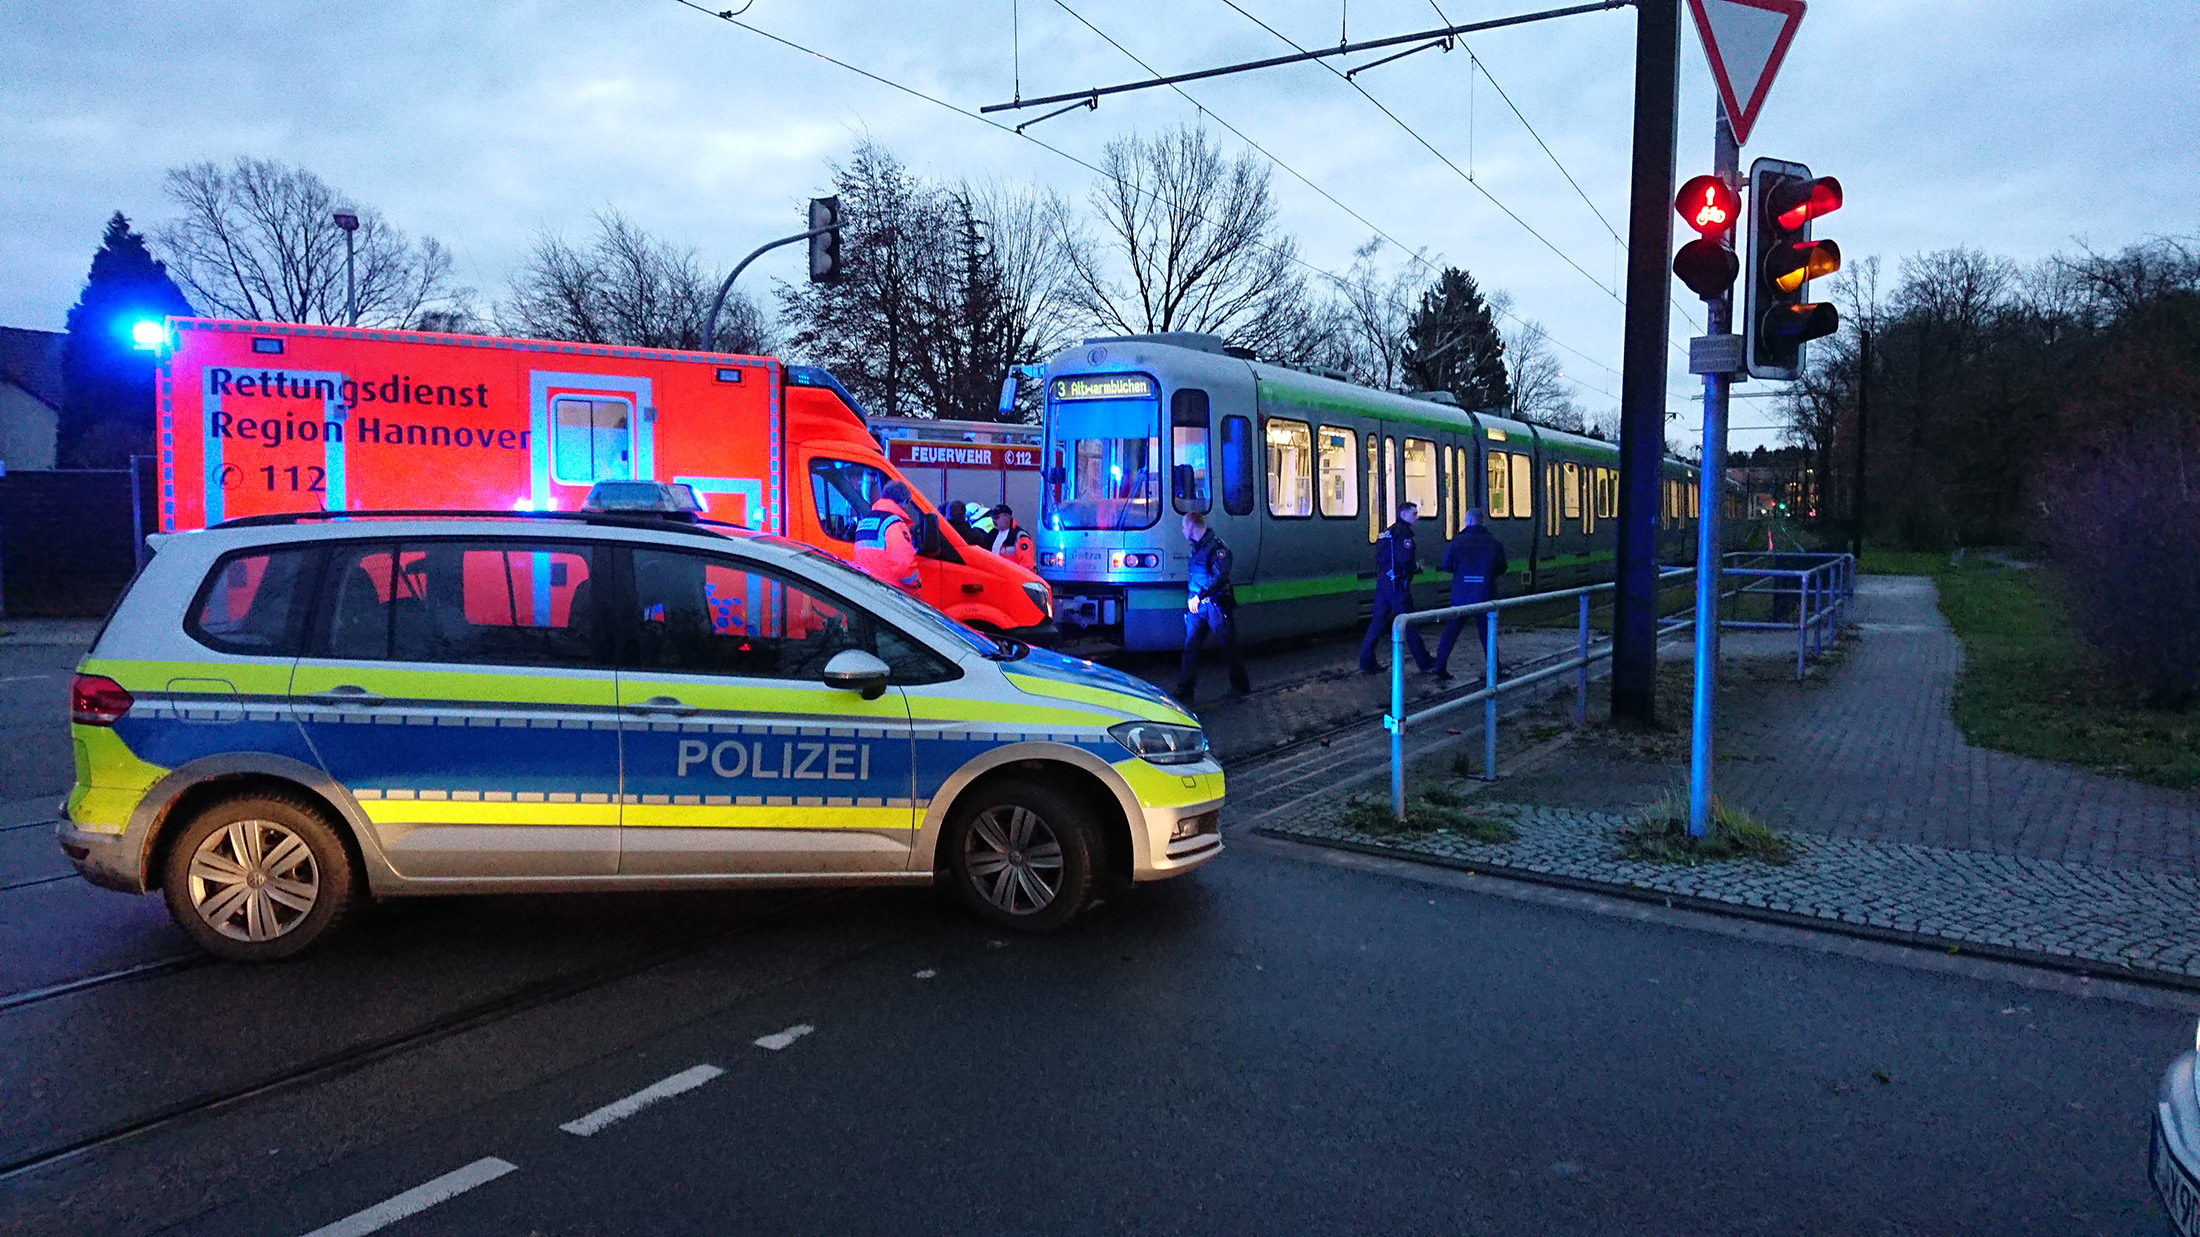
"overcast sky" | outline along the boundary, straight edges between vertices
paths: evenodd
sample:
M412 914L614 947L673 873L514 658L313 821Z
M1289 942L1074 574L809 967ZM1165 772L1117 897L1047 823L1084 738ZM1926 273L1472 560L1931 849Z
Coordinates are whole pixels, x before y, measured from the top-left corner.
M304 166L412 233L434 235L455 251L460 277L493 303L538 230L580 234L608 206L723 265L797 223L804 200L829 188L829 163L868 133L926 175L1040 183L1081 198L1092 175L1068 158L667 0L545 0L505 3L164 0L140 5L14 0L0 9L0 324L59 330L109 213L119 208L143 229L170 215L161 174L191 160L263 156ZM1814 0L1744 155L1798 159L1843 179L1849 206L1822 228L1853 261L1966 244L2029 261L2082 242L2107 250L2156 233L2200 233L2200 7L2189 1L2056 3L2042 0ZM1586 409L1616 408L1622 318L1620 248L1597 214L1625 235L1634 15L1621 8L1470 37L1488 80L1460 52L1425 52L1359 78L1375 97L1565 255L1554 253L1365 99L1321 66L1296 66L1191 86L1193 98L1290 168L1275 175L1284 221L1314 266L1340 272L1371 233L1349 210L1438 261L1463 265L1558 339ZM1143 72L1053 0L864 4L842 0L755 0L741 20L968 109L1010 98L1018 59L1025 96L1125 81ZM1222 0L1068 0L1069 6L1160 71L1178 71L1289 50ZM1155 90L1047 121L1030 134L1090 162L1112 137L1195 119L1191 102ZM1709 169L1714 90L1692 24L1684 28L1679 176ZM1338 0L1237 0L1301 44L1335 43L1344 11ZM1357 0L1348 6L1354 40L1442 25L1431 0ZM1546 0L1437 0L1454 22L1530 11ZM797 250L752 267L750 291L797 273ZM1676 371L1671 406L1693 421L1692 380ZM1765 425L1764 400L1737 402L1736 427ZM1556 155L1555 165L1491 87L1492 78ZM1739 448L1775 437L1738 427ZM1700 303L1679 288L1680 305L1700 324ZM1676 342L1697 331L1676 317Z

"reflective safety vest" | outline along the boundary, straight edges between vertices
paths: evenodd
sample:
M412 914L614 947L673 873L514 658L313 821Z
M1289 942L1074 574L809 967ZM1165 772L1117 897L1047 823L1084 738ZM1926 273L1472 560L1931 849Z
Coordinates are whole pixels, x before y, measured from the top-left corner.
M1033 540L1025 530L1019 526L1011 525L995 532L990 545L991 552L1019 564L1028 570L1035 569L1035 552Z
M875 578L915 593L921 585L921 578L915 570L916 551L912 537L909 517L900 505L882 495L857 524L854 541L854 566Z

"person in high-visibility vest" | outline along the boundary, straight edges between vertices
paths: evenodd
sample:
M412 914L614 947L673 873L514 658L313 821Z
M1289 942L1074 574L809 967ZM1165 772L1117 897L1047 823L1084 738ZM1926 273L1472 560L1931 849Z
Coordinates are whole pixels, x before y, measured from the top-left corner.
M854 543L854 565L873 577L913 593L919 590L922 581L915 568L917 554L906 504L911 497L907 484L899 480L889 480L872 506L857 524Z
M993 530L988 548L995 554L1015 562L1028 570L1035 569L1035 550L1033 540L1025 529L1016 523L1013 510L1006 504L1000 504L987 513Z

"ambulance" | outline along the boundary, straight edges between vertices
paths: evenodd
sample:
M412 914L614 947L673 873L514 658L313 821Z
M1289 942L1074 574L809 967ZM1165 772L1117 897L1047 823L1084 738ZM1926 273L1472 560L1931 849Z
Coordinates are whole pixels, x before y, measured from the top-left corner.
M409 331L170 317L158 384L160 529L173 532L275 513L407 509L574 512L598 481L656 480L687 485L704 504L704 518L790 538L849 560L857 523L889 480L904 478L869 432L856 402L826 370L760 357ZM913 486L920 599L969 626L1030 643L1049 644L1054 634L1050 587L1032 572L965 542Z

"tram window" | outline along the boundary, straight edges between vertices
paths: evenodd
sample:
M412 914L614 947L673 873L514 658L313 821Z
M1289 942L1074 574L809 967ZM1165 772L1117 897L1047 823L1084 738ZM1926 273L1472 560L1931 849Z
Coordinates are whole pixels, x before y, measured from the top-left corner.
M1357 434L1349 429L1322 424L1318 432L1319 447L1317 460L1320 510L1324 517L1355 518L1359 513L1358 481L1355 472L1357 449Z
M1399 488L1399 479L1397 439L1386 435L1384 439L1384 473L1383 500L1384 523L1386 527L1396 522Z
M1467 489L1469 475L1467 462L1469 454L1461 448L1450 448L1453 513L1451 532L1455 535L1465 524L1465 512L1473 505Z
M1532 462L1529 456L1522 454L1514 454L1510 457L1512 470L1511 479L1512 517L1524 519L1531 518L1533 514Z
M1403 443L1403 500L1412 503L1424 514L1436 514L1440 500L1435 443L1409 438Z
M1688 485L1688 495L1689 517L1693 519L1699 518L1699 507L1700 501L1699 484L1691 481Z
M1241 416L1226 416L1222 423L1222 496L1225 510L1232 515L1246 515L1254 508L1253 449L1249 418Z
M1380 499L1381 476L1378 459L1377 434L1370 432L1367 437L1365 448L1367 511L1367 537L1370 545L1377 543L1381 529L1380 514L1382 507Z
M1511 456L1503 452L1490 451L1488 455L1486 467L1488 490L1488 513L1491 519L1509 518L1513 515L1510 484L1511 471L1510 464Z
M1266 421L1269 512L1274 516L1288 518L1309 516L1312 512L1312 430L1305 422L1276 419Z
M1560 466L1556 463L1547 463L1545 470L1545 490L1544 499L1546 535L1556 537L1561 530L1559 495L1559 483Z
M1563 514L1566 519L1578 519L1582 511L1580 485L1580 467L1573 463L1564 463L1561 475Z
M1174 393L1171 402L1172 441L1172 495L1177 512L1208 512L1212 504L1209 459L1209 396L1204 390L1184 389Z

